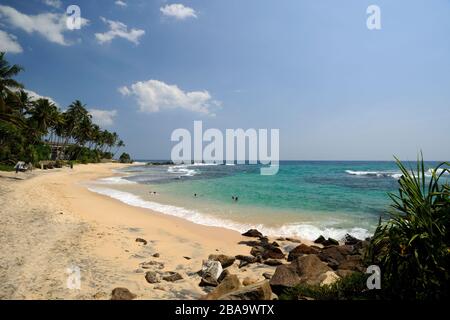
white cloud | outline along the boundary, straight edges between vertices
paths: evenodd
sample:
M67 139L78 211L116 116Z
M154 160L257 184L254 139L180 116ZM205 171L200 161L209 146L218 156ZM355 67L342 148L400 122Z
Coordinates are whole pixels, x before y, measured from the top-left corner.
M1 30L0 31L0 52L16 53L20 53L24 51L21 46L17 41L17 38L13 35Z
M134 43L135 45L139 44L139 38L145 34L145 30L135 29L128 30L128 26L121 22L109 20L101 16L101 20L105 23L109 25L109 31L102 33L96 33L95 35L97 39L100 44L107 43L111 42L116 37L122 38Z
M101 126L110 126L114 124L114 119L117 115L117 111L115 110L107 110L93 109L89 109L89 113L91 114L93 122Z
M177 109L177 108L186 110L197 113L214 115L211 110L221 104L217 101L213 100L208 91L199 91L185 92L175 85L170 85L158 80L149 80L142 82L137 82L128 87L123 87L119 88L119 92L123 95L128 96L133 96L137 101L140 111L152 113L164 110Z
M28 95L30 100L33 101L40 99L46 99L50 101L50 102L55 104L55 105L59 107L58 103L52 98L51 97L43 96L31 90L25 89L22 90L29 94Z
M172 17L179 20L184 20L188 18L197 18L197 16L195 10L189 7L186 7L182 4L171 4L160 8L161 13L166 16Z
M122 7L126 7L127 5L127 3L121 0L117 0L116 2L115 0L115 4Z
M48 40L48 41L62 45L71 45L64 37L64 33L69 31L66 26L66 17L64 14L50 13L43 13L36 15L26 15L9 6L0 5L0 17L5 18L12 26L20 29L30 34L36 32ZM87 25L88 20L82 18L82 26Z
M44 0L44 3L49 6L56 8L60 8L62 6L62 2L59 0Z

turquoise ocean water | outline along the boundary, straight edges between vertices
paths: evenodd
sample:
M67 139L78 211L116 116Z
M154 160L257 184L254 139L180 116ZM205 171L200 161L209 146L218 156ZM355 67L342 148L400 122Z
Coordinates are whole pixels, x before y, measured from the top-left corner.
M271 176L260 175L260 165L205 165L151 166L143 165L131 167L120 171L126 176L103 179L90 186L91 190L120 200L128 204L156 210L163 213L181 217L200 224L220 226L240 231L255 227L267 234L277 236L298 236L312 240L321 234L340 239L347 233L363 238L371 235L376 227L379 217L386 214L390 201L387 192L397 192L400 173L394 162L332 161L285 161L280 163L280 169L277 175ZM437 163L428 161L427 168L433 168ZM238 196L238 201L233 201L232 196Z

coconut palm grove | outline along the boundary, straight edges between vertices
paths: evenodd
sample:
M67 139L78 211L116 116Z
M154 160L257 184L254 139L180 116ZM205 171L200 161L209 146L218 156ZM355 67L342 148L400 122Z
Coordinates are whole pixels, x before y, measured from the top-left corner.
M22 66L12 65L7 61L5 53L0 54L0 165L3 170L12 170L18 161L22 161L38 167L43 160L51 165L60 166L67 162L94 163L99 162L103 159L113 159L121 147L126 146L116 132L111 132L104 130L94 122L85 105L81 101L76 100L63 110L50 100L45 98L33 99L21 83L17 82L14 77L24 70ZM120 158L125 161L129 161L129 155L123 153Z

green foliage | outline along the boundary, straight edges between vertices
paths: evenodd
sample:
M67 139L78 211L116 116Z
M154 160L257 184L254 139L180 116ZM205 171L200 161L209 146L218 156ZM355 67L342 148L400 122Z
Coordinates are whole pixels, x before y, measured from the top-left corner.
M303 299L326 300L352 300L375 299L377 292L374 290L368 290L367 287L366 282L369 275L357 272L342 278L331 284L322 286L302 284L287 290L279 296L280 300L296 300Z
M11 165L0 164L0 171L7 171L12 172L10 171L15 171L14 167L15 166Z
M122 163L130 163L132 162L131 159L130 155L127 153L122 153L120 157L119 156L119 161Z
M381 268L382 276L382 285L387 296L402 299L444 299L449 297L450 279L450 205L448 180L444 185L440 182L444 175L449 173L449 163L445 162L437 166L432 172L431 178L427 178L423 158L417 160L417 171L409 170L396 158L397 164L403 175L399 181L399 190L398 195L390 194L393 203L391 207L389 220L379 225L372 239L369 254L371 260Z
M49 160L51 156L51 145L58 145L60 151L53 160L78 160L83 163L98 162L102 159L112 159L119 148L124 147L124 143L115 132L110 132L106 130L101 130L99 126L93 123L87 108L78 100L74 101L65 112L61 112L55 104L46 99L32 100L26 91L22 90L23 86L13 79L23 69L15 64L11 66L5 58L5 53L0 53L0 163L14 164L18 161L30 162L36 165L40 160ZM117 148L113 154L112 148Z

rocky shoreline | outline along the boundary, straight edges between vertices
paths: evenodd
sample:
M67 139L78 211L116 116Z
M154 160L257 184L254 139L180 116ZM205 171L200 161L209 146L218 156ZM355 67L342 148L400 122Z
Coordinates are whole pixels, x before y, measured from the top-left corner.
M322 236L315 240L313 245L308 245L296 238L280 238L270 239L254 228L242 234L250 240L239 241L240 245L249 246L249 255L238 255L210 254L206 260L203 260L200 271L187 273L187 277L198 277L200 286L206 294L200 298L206 300L274 300L287 289L303 284L320 286L333 283L339 279L350 275L356 272L364 272L363 258L370 239L360 240L348 234L340 241L330 238L326 239ZM182 275L176 271L164 270L165 264L159 261L159 252L152 256L157 259L141 263L139 266L144 274L144 281L154 285L154 290L164 290L164 282L175 282L183 279ZM263 281L246 276L241 282L239 275L240 271L253 264L268 266L273 268L273 273L269 272L262 273ZM136 295L125 288L115 288L112 293L112 300L127 300L136 298ZM136 242L146 245L148 240L137 238ZM235 274L230 271L230 266L237 266ZM190 256L184 258L190 261Z

